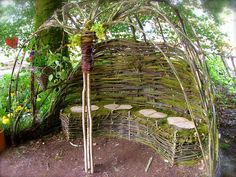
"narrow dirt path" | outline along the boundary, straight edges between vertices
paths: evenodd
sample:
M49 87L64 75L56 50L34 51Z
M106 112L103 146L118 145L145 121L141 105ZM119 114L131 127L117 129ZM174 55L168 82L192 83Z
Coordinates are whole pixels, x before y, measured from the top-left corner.
M220 177L236 177L236 109L229 108L225 108L220 110L220 130L221 134L220 145L220 156L221 172Z

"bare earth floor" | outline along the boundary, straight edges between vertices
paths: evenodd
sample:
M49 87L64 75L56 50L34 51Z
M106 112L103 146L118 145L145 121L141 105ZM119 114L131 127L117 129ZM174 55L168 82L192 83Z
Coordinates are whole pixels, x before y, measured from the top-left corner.
M84 177L86 176L83 169L83 149L82 142L80 139L73 141L73 146L66 140L60 132L59 134L53 135L29 142L20 146L8 149L0 155L0 177ZM171 167L150 148L142 144L122 139L99 137L94 139L93 147L94 151L95 171L94 175L87 175L89 177L198 177L203 176L204 171L201 163L193 167L175 166ZM145 169L151 156L153 160L147 173ZM77 147L74 145L80 145Z

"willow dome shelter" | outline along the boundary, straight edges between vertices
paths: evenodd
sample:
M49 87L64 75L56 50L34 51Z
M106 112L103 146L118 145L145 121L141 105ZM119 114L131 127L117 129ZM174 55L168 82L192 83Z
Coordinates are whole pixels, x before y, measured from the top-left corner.
M93 43L94 48L92 54L94 58L92 69L90 74L91 92L90 96L92 107L93 129L94 135L107 136L118 136L143 143L151 147L172 165L189 163L203 159L209 176L213 176L218 160L218 135L212 90L202 50L195 33L188 21L170 6L152 1L121 1L96 4L94 1L89 2L71 3L65 4L62 9L56 11L52 17L39 28L36 34L51 27L59 27L79 41L88 30L94 34ZM81 108L83 83L83 76L79 65L71 74L68 79L68 84L63 87L64 92L57 97L64 97L61 112L60 117L63 129L69 139L81 136L82 132L81 118L82 114ZM166 28L173 38L167 38ZM146 30L147 25L152 27ZM82 55L79 50L78 57ZM167 10L172 12L167 14Z

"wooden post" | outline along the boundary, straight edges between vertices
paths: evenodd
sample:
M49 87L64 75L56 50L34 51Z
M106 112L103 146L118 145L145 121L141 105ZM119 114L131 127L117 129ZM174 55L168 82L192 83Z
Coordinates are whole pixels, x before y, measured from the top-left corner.
M84 158L85 172L92 173L94 173L93 160L93 152L92 145L93 147L92 140L92 119L91 110L90 89L90 72L92 68L93 56L93 45L95 37L95 33L90 31L89 29L85 28L85 30L81 35L81 51L82 55L81 66L83 74L83 80L82 101L82 121L83 133L84 153Z
M88 170L87 157L87 149L86 136L85 121L85 101L86 85L86 75L87 74L83 73L83 83L82 98L82 123L83 135L84 155L84 161L85 171L87 174Z

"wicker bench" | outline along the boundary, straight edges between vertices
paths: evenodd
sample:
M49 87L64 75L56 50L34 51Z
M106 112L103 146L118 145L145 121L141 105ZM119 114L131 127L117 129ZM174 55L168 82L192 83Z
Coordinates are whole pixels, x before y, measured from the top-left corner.
M166 121L172 118L171 116L167 118L167 114L156 111L152 109L146 109L138 111L132 111L132 106L126 105L111 104L103 106L98 109L92 109L93 121L93 130L95 135L100 135L113 136L125 138L130 140L134 140L148 145L154 149L173 165L175 163L187 162L199 159L201 156L201 151L199 147L197 138L194 134L194 129L188 124L192 124L190 120L184 119L189 122L181 127L176 127L179 125L178 122L173 127L173 123ZM61 118L63 130L68 140L73 139L78 137L82 137L81 116L81 111L80 106L71 106L68 110L68 108L61 112ZM78 111L73 108L78 107L80 110ZM149 110L150 114L146 111Z

